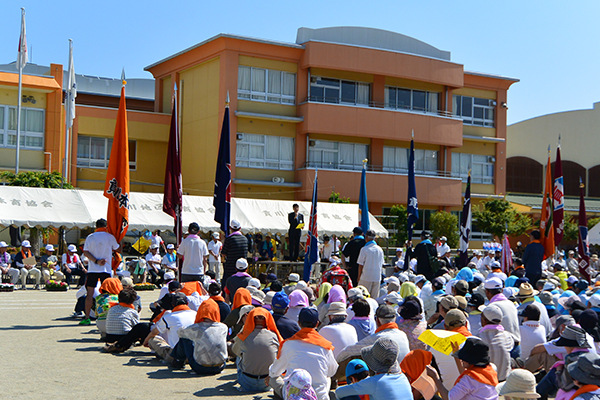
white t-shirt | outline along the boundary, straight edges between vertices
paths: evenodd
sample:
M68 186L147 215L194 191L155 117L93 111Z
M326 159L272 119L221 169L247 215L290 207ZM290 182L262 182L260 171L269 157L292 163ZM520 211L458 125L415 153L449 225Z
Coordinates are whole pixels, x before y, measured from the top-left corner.
M369 282L380 282L381 280L382 267L384 262L384 257L382 248L373 242L364 246L360 251L357 264L363 265L363 271L360 279Z
M442 243L444 244L439 243L436 247L436 248L438 255L443 256L447 253L451 251L450 246L446 243Z
M347 346L356 344L358 340L356 329L353 326L346 323L336 323L334 324L330 324L322 328L319 332L319 334L332 343L334 347L333 354L335 358Z
M322 250L323 254L323 259L325 260L329 260L329 258L333 255L334 251L334 246L331 240L327 243L324 243L323 246Z
M64 253L62 256L62 265L66 266L70 268L77 268L80 261L79 257L75 252L70 258L71 263L67 262L67 258L68 254Z
M162 260L162 259L159 253L158 252L155 254L154 255L150 252L146 255L145 259L147 262L150 261L154 261L159 263L160 264ZM161 268L155 265L152 265L152 267ZM150 264L151 263L147 263L149 268L151 267Z
M103 267L90 260L88 264L88 272L93 273L111 273L112 254L113 250L117 250L119 246L114 236L107 232L101 231L99 232L94 232L87 237L84 246L84 251L87 251L93 255L96 260L104 259L106 262Z
M200 275L204 274L204 258L208 256L208 249L206 243L198 235L190 235L182 241L177 252L184 257L182 269L182 274Z
M176 267L176 263L177 257L176 259L176 254L174 253L171 255L170 256L168 252L165 256L163 256L161 264L162 264L169 268L170 269L175 269ZM172 261L171 259L172 257Z
M178 330L194 324L196 315L196 311L188 310L165 313L163 316L155 326L157 328L161 335L168 343L171 348L175 347L179 340Z
M151 238L151 243L152 245L156 245L160 246L164 242L160 235L152 235Z
M524 321L520 327L521 341L520 343L521 347L521 359L526 360L530 355L531 351L536 344L546 343L546 332L545 327L541 325L539 321Z
M207 248L218 256L216 259L209 252L209 262L221 262L221 256L220 256L223 243L218 240L217 241L211 240L208 244Z

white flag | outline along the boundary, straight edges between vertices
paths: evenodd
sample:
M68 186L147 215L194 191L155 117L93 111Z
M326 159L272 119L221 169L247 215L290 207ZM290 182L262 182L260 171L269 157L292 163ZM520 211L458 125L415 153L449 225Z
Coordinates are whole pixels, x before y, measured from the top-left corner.
M73 57L73 53L72 42L70 45L69 60L69 65L68 78L66 90L67 99L66 97L67 119L68 128L72 127L75 116L75 99L77 96L76 79L74 69Z
M28 61L27 43L26 38L25 13L24 8L22 10L22 14L21 29L19 41L18 55L16 65L17 69L24 68Z

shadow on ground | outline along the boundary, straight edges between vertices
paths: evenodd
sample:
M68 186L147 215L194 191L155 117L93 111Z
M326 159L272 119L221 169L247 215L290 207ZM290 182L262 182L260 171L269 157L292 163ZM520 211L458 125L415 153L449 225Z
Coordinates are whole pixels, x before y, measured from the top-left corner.
M74 338L70 339L67 339L57 340L58 343L98 343L99 345L103 345L102 344L98 339L90 338L82 338L80 339Z
M235 396L247 396L252 393L238 391L236 387L235 388L236 381L234 380L212 388L205 388L201 390L194 393L194 396L199 397L212 397ZM254 396L254 400L274 398L270 395L268 391Z
M14 325L10 327L0 327L0 331L3 330L42 330L54 328L60 328L64 326L60 325L41 325L37 326L31 325Z

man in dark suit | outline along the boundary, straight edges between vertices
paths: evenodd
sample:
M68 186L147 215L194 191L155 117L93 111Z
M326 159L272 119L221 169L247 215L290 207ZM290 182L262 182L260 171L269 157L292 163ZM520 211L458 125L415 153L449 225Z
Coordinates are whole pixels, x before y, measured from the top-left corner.
M423 231L421 234L421 241L414 249L411 247L406 251L409 255L409 259L416 258L417 260L417 274L424 275L430 282L434 277L434 273L430 263L430 257L437 258L437 252L435 247L430 240L431 234L427 231Z
M288 220L290 225L288 235L289 235L290 257L290 261L297 261L299 252L300 240L302 229L298 229L298 225L305 223L303 214L299 213L299 204L293 204L293 209L294 211L288 214Z
M542 261L544 260L545 250L543 246L540 242L541 235L539 230L535 230L530 233L530 242L525 249L522 260L525 266L526 273L526 277L529 278L530 284L534 287L539 279L541 279L542 271Z

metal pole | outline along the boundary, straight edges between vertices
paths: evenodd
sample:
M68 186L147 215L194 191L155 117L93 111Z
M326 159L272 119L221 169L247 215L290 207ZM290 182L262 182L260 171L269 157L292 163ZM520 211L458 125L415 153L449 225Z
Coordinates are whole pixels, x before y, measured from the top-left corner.
M65 126L65 133L66 137L65 146L65 155L63 159L63 182L69 182L68 176L69 174L69 159L70 141L69 128L71 116L70 117L71 104L70 93L71 87L66 87L65 106L66 115ZM72 84L70 81L70 71L72 67L71 63L72 57L71 58L72 48L72 39L69 39L69 66L68 64L69 77L67 80L68 86Z
M18 104L17 111L17 121L16 144L16 155L15 174L19 173L20 149L20 141L21 119L21 106L22 100L21 102L22 94L22 73L24 67L20 66L19 71L18 92L18 96L17 100Z

